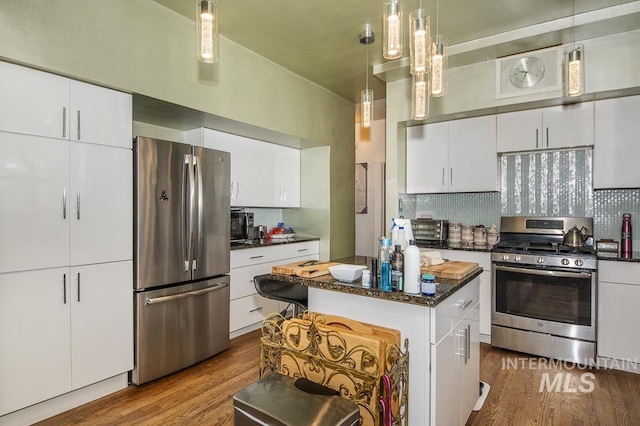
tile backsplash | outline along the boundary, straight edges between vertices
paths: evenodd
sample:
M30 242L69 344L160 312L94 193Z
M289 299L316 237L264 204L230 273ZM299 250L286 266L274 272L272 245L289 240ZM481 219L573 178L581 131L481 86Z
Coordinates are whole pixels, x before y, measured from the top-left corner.
M500 172L500 192L435 194L400 194L398 215L413 219L420 212L431 212L434 218L471 224L488 226L494 223L499 224L500 216L585 216L594 218L594 235L596 239L609 238L619 241L623 213L631 213L634 232L633 245L636 250L640 249L640 189L592 190L593 165L591 148L502 155L498 157Z

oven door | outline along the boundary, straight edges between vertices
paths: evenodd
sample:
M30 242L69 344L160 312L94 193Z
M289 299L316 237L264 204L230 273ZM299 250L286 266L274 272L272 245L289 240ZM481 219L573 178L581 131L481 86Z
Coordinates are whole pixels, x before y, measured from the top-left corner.
M591 341L595 341L596 333L596 271L572 271L518 267L497 264L493 264L492 307L492 324L507 327Z

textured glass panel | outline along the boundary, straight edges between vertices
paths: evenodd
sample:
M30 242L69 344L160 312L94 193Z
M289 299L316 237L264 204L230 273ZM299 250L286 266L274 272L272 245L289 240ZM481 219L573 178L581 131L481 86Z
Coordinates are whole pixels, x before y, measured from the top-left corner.
M629 189L627 190L603 190L595 191L594 197L595 203L594 225L595 231L595 235L597 239L608 238L620 241L621 234L622 216L623 213L631 213L632 217L633 243L633 247L634 251L640 251L640 189Z

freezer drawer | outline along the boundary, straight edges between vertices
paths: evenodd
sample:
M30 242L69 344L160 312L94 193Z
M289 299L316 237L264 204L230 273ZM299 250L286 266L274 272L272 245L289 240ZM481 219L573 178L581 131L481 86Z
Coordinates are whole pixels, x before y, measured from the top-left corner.
M134 293L135 315L135 351L134 368L131 374L131 383L141 384L184 368L221 352L229 347L229 275L216 278L157 290Z

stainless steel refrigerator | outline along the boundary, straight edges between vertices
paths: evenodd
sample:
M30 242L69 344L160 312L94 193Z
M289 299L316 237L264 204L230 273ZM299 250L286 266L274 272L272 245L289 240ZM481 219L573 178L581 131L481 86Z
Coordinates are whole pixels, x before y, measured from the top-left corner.
M171 142L141 137L134 140L134 317L135 355L131 383L141 384L184 368L225 350L229 345L229 303L230 153Z

